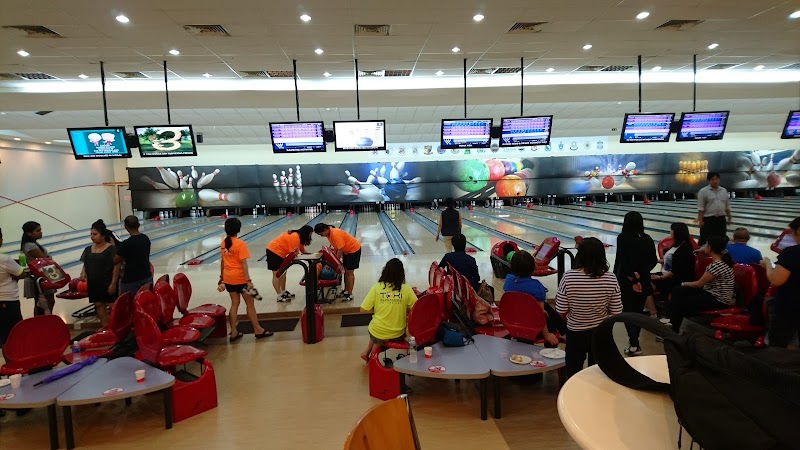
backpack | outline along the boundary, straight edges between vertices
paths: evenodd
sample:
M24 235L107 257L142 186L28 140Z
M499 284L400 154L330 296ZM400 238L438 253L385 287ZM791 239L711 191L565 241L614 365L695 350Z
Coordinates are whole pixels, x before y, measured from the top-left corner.
M674 404L679 423L702 448L708 450L737 449L760 450L800 449L800 426L796 425L800 413L800 352L777 348L771 348L747 352L748 348L739 348L708 336L696 334L679 335L656 320L637 313L624 313L606 319L595 329L592 346L595 361L608 377L619 384L638 390L668 392ZM618 322L638 326L663 338L669 368L670 384L656 382L629 366L620 353L612 335L613 325Z

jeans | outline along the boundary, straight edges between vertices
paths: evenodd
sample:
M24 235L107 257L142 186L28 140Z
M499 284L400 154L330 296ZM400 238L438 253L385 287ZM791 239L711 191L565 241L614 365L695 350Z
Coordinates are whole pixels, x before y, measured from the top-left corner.
M569 378L582 370L584 362L588 356L588 365L592 367L595 363L591 349L591 342L595 329L577 331L567 330L567 337L565 365L566 377Z
M623 312L629 312L643 314L645 304L646 296L645 294L633 291L631 287L622 288L622 299ZM629 341L629 345L633 347L640 347L639 339L640 333L640 328L626 322L625 325Z
M138 290L143 286L148 283L153 283L153 277L148 277L148 278L131 282L121 282L119 291L120 295L129 292L135 296Z
M678 286L673 289L671 301L669 303L667 314L671 322L674 331L679 332L683 319L703 311L730 308L731 306L718 301L712 294L701 288L690 288Z

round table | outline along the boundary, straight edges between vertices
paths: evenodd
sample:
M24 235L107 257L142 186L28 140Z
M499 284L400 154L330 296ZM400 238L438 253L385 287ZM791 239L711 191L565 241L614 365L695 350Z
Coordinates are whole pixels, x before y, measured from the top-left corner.
M558 398L558 410L561 421L572 438L584 449L666 449L673 450L678 448L679 426L673 404L668 394L664 393L637 391L618 384L610 379L596 365L585 369L569 379L561 389ZM669 382L666 355L632 357L625 360L635 369L659 382ZM687 444L691 439L684 429L683 440Z

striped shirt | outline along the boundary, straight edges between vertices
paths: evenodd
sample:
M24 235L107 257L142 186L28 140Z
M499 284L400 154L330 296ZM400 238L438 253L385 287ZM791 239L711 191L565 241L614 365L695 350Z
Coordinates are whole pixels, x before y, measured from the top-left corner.
M735 305L736 302L734 294L734 272L727 264L722 261L715 261L708 265L706 271L714 275L714 279L702 287L715 297L717 301L729 305Z
M567 314L567 329L574 331L579 331L593 329L601 323L607 317L621 313L622 309L620 288L615 275L609 271L599 277L593 278L581 270L569 270L563 277L556 295L556 311L560 314Z

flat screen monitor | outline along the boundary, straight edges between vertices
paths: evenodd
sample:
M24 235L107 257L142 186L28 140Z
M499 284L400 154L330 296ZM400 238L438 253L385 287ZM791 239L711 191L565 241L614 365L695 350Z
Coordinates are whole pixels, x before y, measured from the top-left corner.
M139 144L139 148L140 156L144 158L153 157L196 156L197 154L193 130L191 125L143 125L139 126L134 126L134 131Z
M326 148L324 138L324 122L284 122L282 123L270 123L270 129L273 151L275 153L316 152L325 152Z
M335 151L386 150L386 128L384 120L373 120L371 121L334 121L335 147Z
M126 144L124 127L94 127L92 128L68 128L67 131L72 147L74 155L76 159L100 159L123 158L130 158L131 154L130 150Z
M674 113L630 113L625 115L623 127L620 139L620 143L661 142L668 142L670 138L670 128L675 116Z
M469 148L489 148L491 144L491 137L492 119L443 119L441 130L441 148L446 149Z
M721 140L725 132L729 111L720 111L716 112L686 112L682 113L680 124L680 129L677 136L677 141Z
M532 116L528 117L501 118L501 135L499 145L502 147L549 145L550 141L552 121L553 116Z
M796 139L800 138L800 110L796 110L790 112L783 130L781 137L783 139Z

